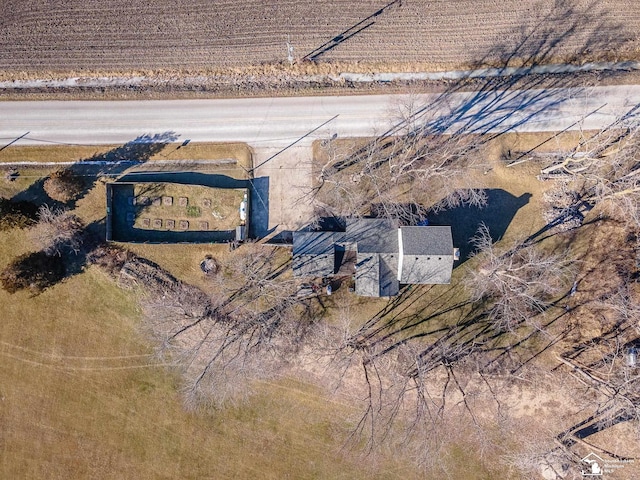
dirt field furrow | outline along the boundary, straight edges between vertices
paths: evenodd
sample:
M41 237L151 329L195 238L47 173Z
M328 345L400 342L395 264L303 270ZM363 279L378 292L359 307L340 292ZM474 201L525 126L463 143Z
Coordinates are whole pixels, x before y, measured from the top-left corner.
M151 3L140 0L67 0L37 1L5 0L0 6L0 73L7 78L14 72L105 70L125 72L142 69L213 69L287 62L287 37L293 47L296 60L308 59L318 62L429 64L434 69L461 68L499 63L509 57L514 64L531 57L545 61L619 60L640 58L640 13L634 0L611 0L595 4L587 0L523 2L519 0L443 1L407 0L391 2L387 0L353 2L342 0L175 2L160 0Z

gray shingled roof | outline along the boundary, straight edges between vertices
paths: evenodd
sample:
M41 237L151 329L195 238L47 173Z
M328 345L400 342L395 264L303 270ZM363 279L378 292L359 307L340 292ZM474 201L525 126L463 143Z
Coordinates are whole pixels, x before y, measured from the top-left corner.
M447 226L416 226L414 227L401 227L402 243L402 247L404 255L453 255L453 245L451 231L451 227Z
M364 296L381 297L397 295L400 284L443 284L450 283L453 266L453 246L450 226L400 227L401 246L399 242L397 221L384 219L359 219L347 220L346 232L293 232L293 272L296 277L322 277L334 275L336 268L336 244L357 245L356 282L356 294Z
M399 255L396 253L392 254L380 254L379 294L380 297L388 297L397 295L399 292L399 282L397 277L398 267L398 261Z
M335 261L334 232L293 232L293 254L292 265L294 277L321 277L333 275L335 271Z
M357 294L361 296L366 296L375 297L379 296L379 275L380 267L379 265L380 259L379 255L373 254L359 254L357 256L355 283L355 289Z
M399 275L400 284L450 284L454 260L453 255L453 246L450 226L425 226L423 227L401 227L402 256Z
M398 294L399 290L399 283L397 278L398 260L398 254L359 253L357 256L355 286L356 293L361 296L380 297L390 297Z
M402 264L400 275L400 283L405 284L448 284L451 280L453 265L453 255L444 256L425 256L403 255Z
M385 219L379 219L359 218L357 219L348 219L344 236L346 241L356 243L358 252L381 253L398 253L398 235L397 231L398 225L396 221Z

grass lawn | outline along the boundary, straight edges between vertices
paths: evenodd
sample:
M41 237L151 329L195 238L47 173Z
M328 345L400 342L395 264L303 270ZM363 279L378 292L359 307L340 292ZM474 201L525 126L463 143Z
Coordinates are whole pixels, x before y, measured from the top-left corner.
M0 328L0 417L2 422L0 476L6 478L391 478L388 464L375 474L368 473L355 462L336 453L336 434L342 427L340 419L347 407L325 400L309 386L283 381L261 386L261 393L246 405L217 412L188 413L183 409L173 376L151 354L150 347L137 330L137 314L133 295L119 289L96 268L90 269L33 299L21 294L12 296L0 291L2 324Z
M107 479L208 478L331 478L356 479L419 478L416 472L391 456L374 464L368 459L340 451L342 434L349 425L353 407L330 399L310 385L285 379L257 384L257 394L246 404L217 411L187 412L183 407L176 374L153 355L153 347L139 328L139 313L134 292L122 290L97 267L87 267L36 297L22 291L13 295L0 291L0 478L103 478ZM227 245L135 245L132 250L155 261L183 280L203 285L203 277L198 265L206 253L222 256L228 251ZM105 183L98 180L87 194L76 202L73 212L102 232L105 212ZM18 194L37 200L44 199L39 182L48 169L27 169L14 183L0 182L0 193L8 198ZM0 269L21 253L33 250L25 231L0 232ZM73 158L72 152L62 153L57 149L58 158Z

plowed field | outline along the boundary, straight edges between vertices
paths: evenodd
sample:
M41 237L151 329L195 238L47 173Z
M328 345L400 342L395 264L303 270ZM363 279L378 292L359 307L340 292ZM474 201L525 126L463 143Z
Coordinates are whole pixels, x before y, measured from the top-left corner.
M576 53L582 58L610 59L635 58L639 53L640 10L635 0L578 1L468 0L372 0L368 1L336 0L172 0L0 0L0 70L9 75L19 72L74 71L108 71L112 72L185 69L200 71L286 61L288 35L297 61L304 58L325 62L388 64L444 69L491 63L507 58L514 53L520 58L531 55L557 60Z

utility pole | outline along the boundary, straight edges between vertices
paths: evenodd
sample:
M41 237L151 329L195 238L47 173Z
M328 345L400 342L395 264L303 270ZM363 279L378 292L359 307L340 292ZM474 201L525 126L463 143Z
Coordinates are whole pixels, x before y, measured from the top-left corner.
M286 44L287 48L287 58L290 64L290 66L292 66L294 62L294 48L292 44L291 46L290 39L290 35L288 35Z

